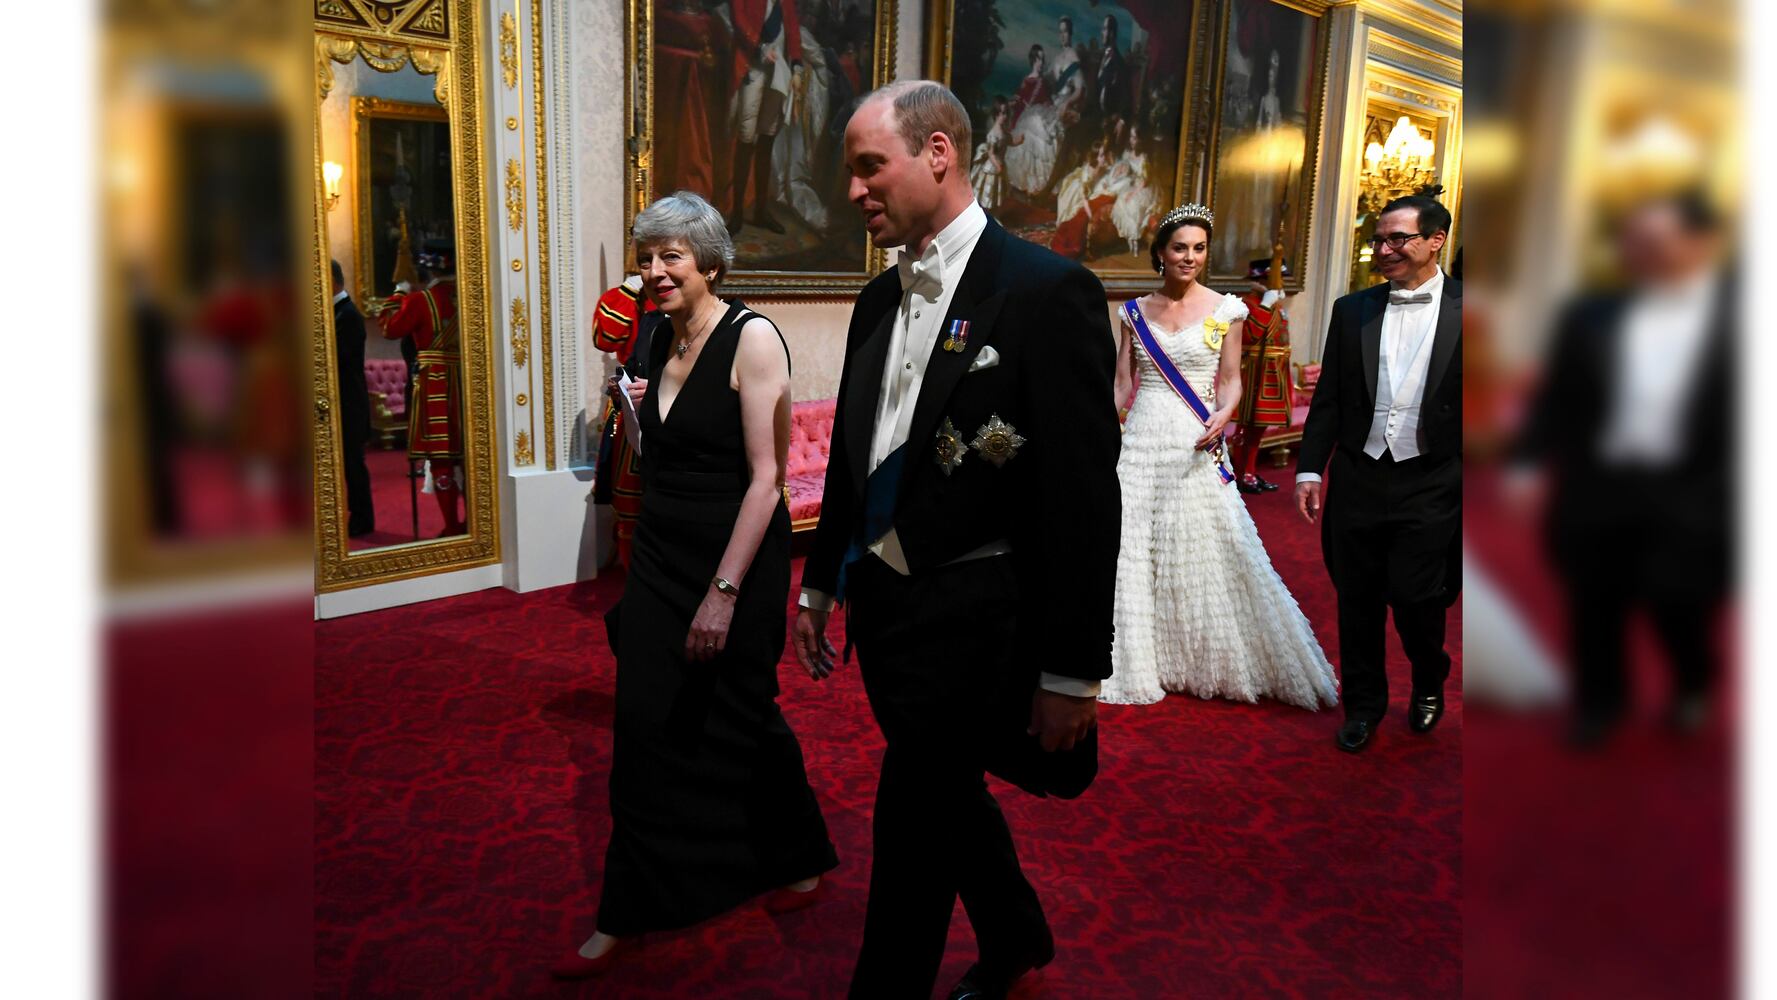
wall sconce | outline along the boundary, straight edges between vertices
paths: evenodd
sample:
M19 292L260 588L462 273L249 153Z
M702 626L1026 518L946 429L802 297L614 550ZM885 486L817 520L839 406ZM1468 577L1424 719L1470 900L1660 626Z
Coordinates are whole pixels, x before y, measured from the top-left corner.
M336 205L340 197L340 183L344 168L338 163L331 161L324 161L322 169L324 184L324 202L326 210L330 212Z

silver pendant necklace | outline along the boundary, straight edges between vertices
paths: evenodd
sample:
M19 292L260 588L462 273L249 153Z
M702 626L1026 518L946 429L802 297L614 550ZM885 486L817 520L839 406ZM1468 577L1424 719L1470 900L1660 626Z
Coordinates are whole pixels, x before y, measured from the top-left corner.
M683 359L687 354L690 348L690 343L693 338L685 338L678 343L675 348L679 358ZM709 327L713 329L713 321ZM706 330L705 335L710 331ZM701 333L698 337L704 336Z

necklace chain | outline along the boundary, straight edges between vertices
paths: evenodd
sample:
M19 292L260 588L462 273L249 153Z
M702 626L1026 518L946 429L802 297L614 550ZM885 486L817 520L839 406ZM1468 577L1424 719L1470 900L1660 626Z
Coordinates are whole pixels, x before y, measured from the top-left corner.
M693 340L700 339L712 331L717 322L712 321L706 330L699 334L682 338L675 347L678 357L682 359L687 355ZM687 327L691 326L688 322Z

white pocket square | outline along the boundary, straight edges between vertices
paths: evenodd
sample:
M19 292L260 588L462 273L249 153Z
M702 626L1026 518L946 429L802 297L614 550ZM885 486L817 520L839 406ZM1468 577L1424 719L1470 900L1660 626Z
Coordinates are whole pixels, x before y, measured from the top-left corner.
M971 362L968 371L974 372L993 367L999 363L999 356L992 346L983 346L975 359Z

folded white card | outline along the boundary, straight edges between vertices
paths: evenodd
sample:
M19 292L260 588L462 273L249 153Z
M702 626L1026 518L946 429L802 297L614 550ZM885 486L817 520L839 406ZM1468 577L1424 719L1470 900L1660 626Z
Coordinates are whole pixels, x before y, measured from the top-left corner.
M616 376L620 405L623 416L623 425L626 437L637 455L641 455L641 433L635 404L629 391L633 381L625 369L620 366L617 370Z

